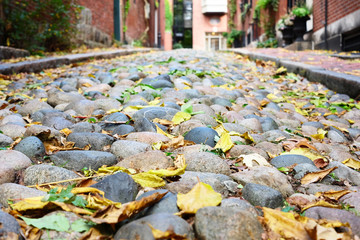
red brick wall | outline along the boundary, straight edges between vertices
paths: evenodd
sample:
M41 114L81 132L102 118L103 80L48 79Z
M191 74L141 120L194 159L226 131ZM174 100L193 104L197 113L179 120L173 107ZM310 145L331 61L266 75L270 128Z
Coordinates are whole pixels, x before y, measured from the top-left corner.
M78 4L90 9L92 13L92 25L111 36L113 36L114 30L114 16L113 18L114 11L113 13L114 7L114 1L112 0L78 0Z
M257 0L252 0L252 8L248 11L251 11L247 14L244 22L241 21L241 12L239 8L237 14L235 18L238 21L235 21L238 30L244 30L246 34L246 32L250 26L250 24L254 22L253 17L254 11L256 4ZM278 10L275 14L275 23L284 15L287 13L287 0L279 0L279 5ZM260 25L256 25L254 28L255 32L254 33L254 39L258 38L264 32ZM242 1L243 0L237 0L237 5L239 6ZM261 14L267 14L262 11Z
M132 0L130 0L130 6L126 20L126 24L127 28L126 35L127 41L138 40L142 37L144 36L145 31L149 31L150 29L148 28L149 24L149 20L145 18L144 6L145 4L144 0L139 0L135 2Z
M354 12L359 9L360 9L360 0L328 0L328 24L330 24L353 12ZM313 3L314 28L314 32L324 27L324 23L323 22L325 19L325 0L314 0ZM360 20L360 15L359 17L359 22Z

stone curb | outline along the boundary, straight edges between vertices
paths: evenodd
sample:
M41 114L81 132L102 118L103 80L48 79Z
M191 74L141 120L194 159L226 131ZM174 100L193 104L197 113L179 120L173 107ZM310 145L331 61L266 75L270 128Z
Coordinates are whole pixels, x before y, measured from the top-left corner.
M281 59L276 57L263 54L255 53L245 49L229 49L228 52L232 52L238 54L249 57L252 60L261 59L259 60L270 61L275 62L277 67L283 66L286 67L289 72L292 72L300 75L306 77L309 81L321 83L330 89L336 92L346 94L353 98L357 98L360 97L360 77L356 76L327 70L323 68L310 65L299 62L292 61L288 59Z
M9 74L14 74L22 72L39 72L45 69L58 67L62 65L67 65L73 63L85 61L91 59L106 59L138 53L144 53L152 51L158 49L146 48L141 49L124 49L105 52L88 53L80 54L75 54L67 55L59 57L53 57L47 58L31 61L27 61L15 63L5 64L0 64L0 74L11 75Z

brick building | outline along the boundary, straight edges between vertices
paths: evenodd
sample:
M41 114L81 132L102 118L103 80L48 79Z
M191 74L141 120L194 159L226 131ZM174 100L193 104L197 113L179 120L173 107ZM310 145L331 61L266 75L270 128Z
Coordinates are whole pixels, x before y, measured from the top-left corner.
M314 0L313 5L313 26L314 26L312 38L314 42L315 48L324 49L328 48L329 49L339 51L347 51L360 50L360 0Z

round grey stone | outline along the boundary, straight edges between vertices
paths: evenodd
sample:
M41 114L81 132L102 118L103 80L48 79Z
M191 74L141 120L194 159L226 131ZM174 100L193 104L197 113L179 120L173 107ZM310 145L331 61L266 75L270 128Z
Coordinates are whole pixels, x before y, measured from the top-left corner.
M146 216L159 213L168 213L173 214L179 212L179 210L177 204L177 195L168 191L164 189L157 189L159 190L154 190L147 192L143 193L143 194L136 198L136 200L139 200L145 197L147 197L155 193L155 192L162 193L168 192L161 200L150 207L147 208L142 211L142 216Z
M295 164L307 163L312 165L315 166L315 165L312 160L302 155L291 154L287 154L285 155L281 155L276 157L272 159L270 163L277 168L283 167L287 167L292 165Z
M21 228L19 224L13 216L7 213L0 210L0 223L1 227L0 230L0 235L2 239L13 239L7 234L12 233L13 233L18 235L18 239L22 239L20 233L21 235Z
M248 211L236 208L237 207L205 207L198 210L195 216L195 227L197 238L207 240L214 239L260 239L263 231L262 226L255 216Z
M186 235L186 239L193 240L194 238L194 234L191 226L183 219L179 217L172 214L166 213L158 213L160 214L155 214L144 217L129 223L121 227L116 233L114 237L114 240L126 239L131 240L135 239L142 240L154 240L154 238L149 224L154 228L162 231L166 231L171 228L176 234L181 235Z
M132 178L127 174L123 172L120 172L106 177L97 183L90 186L102 190L105 194L105 198L110 199L111 201L123 203L134 201L136 196L138 192L138 186Z
M88 145L92 146L91 147L91 150L96 150L101 151L102 149L103 151L106 146L110 146L114 141L115 139L112 137L108 135L100 133L82 132L78 133L72 133L68 135L67 140L73 142L75 142L75 147L82 148L83 148Z
M116 134L122 136L120 135L125 135L136 131L134 127L130 125L124 124L122 125L121 125L115 128L114 129L112 133L114 135Z
M40 139L34 136L29 136L31 137L27 137L20 141L14 148L14 150L21 152L31 159L33 161L39 160L43 160L43 156L46 154L44 145Z
M251 183L247 183L249 184L246 184L242 191L242 197L251 203L252 205L257 206L273 208L281 207L283 204L284 198L283 200L282 194L278 191L272 188L262 185Z
M79 171L85 168L96 170L104 165L111 166L117 163L116 156L110 153L106 152L96 151L91 151L73 150L71 151L66 151L58 152L50 156L50 159L55 165L63 167L70 170Z
M218 133L214 130L210 128L206 127L196 127L189 131L185 136L185 140L191 141L196 143L197 144L205 144L210 146L213 147L216 145L215 140L214 141L215 136L219 137Z
M34 165L27 168L24 173L24 184L27 185L33 185L47 183L52 182L56 182L64 180L73 179L80 177L75 173L74 172L61 167L53 166L45 164L41 164L39 165ZM63 185L67 185L75 183L73 182L65 182L67 183L63 183Z

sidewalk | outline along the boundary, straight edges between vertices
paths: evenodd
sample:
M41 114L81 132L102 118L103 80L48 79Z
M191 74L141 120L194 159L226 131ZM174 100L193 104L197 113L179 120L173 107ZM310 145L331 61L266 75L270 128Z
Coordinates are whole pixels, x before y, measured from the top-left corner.
M360 97L360 59L353 58L353 56L348 56L351 60L339 58L340 57L346 57L346 55L337 55L338 57L331 56L330 53L323 51L291 51L281 48L270 49L244 48L239 49L231 49L230 51L244 56L248 56L251 59L258 59L266 61L274 61L278 67L283 66L287 68L289 72L297 73L305 77L314 82L319 82L325 85L329 88L340 93L345 93L354 98Z
M157 49L147 48L140 48L136 49L123 49L115 50L100 52L95 52L76 54L72 54L55 57L48 57L37 60L24 61L13 63L6 63L0 64L0 74L8 75L23 72L39 72L45 69L58 67L62 65L72 64L73 63L86 61L92 59L101 59L112 58L138 53L144 53L149 52Z

